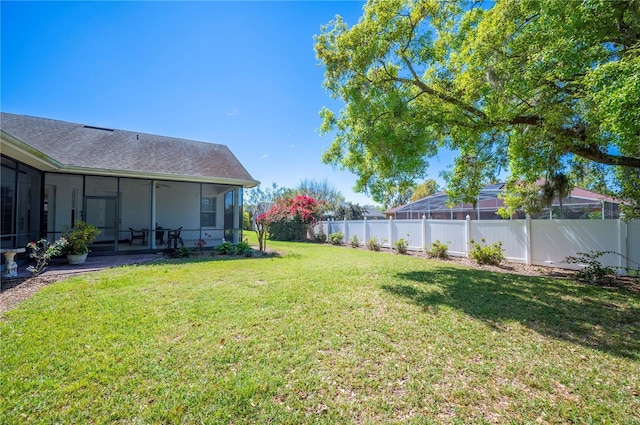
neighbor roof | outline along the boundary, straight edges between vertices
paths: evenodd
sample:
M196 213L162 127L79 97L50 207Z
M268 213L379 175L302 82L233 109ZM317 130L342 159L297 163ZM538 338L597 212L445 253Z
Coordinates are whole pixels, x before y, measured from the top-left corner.
M471 204L458 203L453 207L448 207L448 197L446 192L440 192L435 194L409 203L389 210L384 213L389 214L405 212L416 212L429 211L433 213L442 211L469 209L464 207ZM617 204L624 202L615 198L580 188L575 188L571 190L569 197L572 201L578 204L583 203L596 203L602 200L606 202ZM499 195L504 189L506 183L498 183L485 186L480 190L477 200L482 210L484 201L498 201L500 205L496 204L485 205L485 209L490 209L494 206L502 206L503 202ZM586 202L579 202L583 200Z
M115 129L111 129L50 119L5 113L1 113L0 129L2 133L3 153L43 170L64 172L179 180L234 184L251 187L258 184L228 148L224 145Z

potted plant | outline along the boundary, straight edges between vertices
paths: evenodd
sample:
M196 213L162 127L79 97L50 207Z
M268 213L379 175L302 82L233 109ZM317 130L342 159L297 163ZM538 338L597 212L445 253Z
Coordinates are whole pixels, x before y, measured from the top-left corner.
M62 235L67 240L67 244L65 250L69 264L82 264L85 262L87 255L90 251L88 247L95 239L99 235L100 231L97 227L88 224L82 221L77 221L72 229L65 228Z

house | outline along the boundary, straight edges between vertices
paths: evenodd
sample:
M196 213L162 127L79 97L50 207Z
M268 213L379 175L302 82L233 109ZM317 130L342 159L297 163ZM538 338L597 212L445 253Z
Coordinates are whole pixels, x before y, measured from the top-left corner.
M504 206L504 201L500 196L505 187L504 182L488 185L481 189L478 195L476 205L464 203L448 204L448 197L444 191L386 211L387 218L404 219L418 219L424 216L428 219L464 220L468 214L472 219L489 220L503 218L497 214L498 209ZM532 215L533 218L604 219L619 219L621 201L611 197L575 187L562 203L562 215L560 211L560 202L555 198L550 208L545 208L540 213ZM512 218L525 218L525 212L519 212Z
M1 248L23 247L29 242L44 237L52 241L59 237L64 228L81 219L100 228L101 234L90 249L95 253L117 253L165 249L169 230L180 230L180 237L185 247L192 247L202 238L208 246L215 246L224 240L238 242L242 236L242 190L259 185L226 146L189 140L7 113L0 114L1 191Z

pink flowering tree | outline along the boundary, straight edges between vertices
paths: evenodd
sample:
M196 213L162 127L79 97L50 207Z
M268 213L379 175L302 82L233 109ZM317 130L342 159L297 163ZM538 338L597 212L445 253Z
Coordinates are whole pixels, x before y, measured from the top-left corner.
M271 223L270 218L269 211L262 213L255 217L255 230L258 238L259 246L259 251L264 252L266 248L266 243L267 235L270 223Z
M319 202L308 196L301 195L291 198L283 198L278 200L264 213L259 215L256 219L256 230L258 237L261 250L263 250L266 240L267 234L270 239L277 240L286 240L290 241L299 240L304 240L309 230L321 217L321 209L324 202Z

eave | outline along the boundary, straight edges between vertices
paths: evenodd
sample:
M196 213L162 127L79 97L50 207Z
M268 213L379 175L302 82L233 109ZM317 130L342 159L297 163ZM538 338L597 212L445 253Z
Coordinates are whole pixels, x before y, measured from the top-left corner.
M185 175L161 173L155 173L125 170L120 170L97 168L69 166L60 162L16 138L3 130L0 130L0 152L5 155L41 171L84 175L88 174L115 177L149 179L156 180L177 181L219 184L239 186L246 188L251 188L256 186L261 182L254 180L244 180L215 177Z

